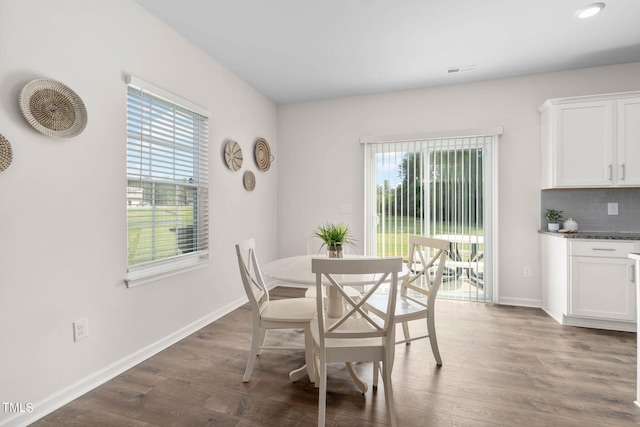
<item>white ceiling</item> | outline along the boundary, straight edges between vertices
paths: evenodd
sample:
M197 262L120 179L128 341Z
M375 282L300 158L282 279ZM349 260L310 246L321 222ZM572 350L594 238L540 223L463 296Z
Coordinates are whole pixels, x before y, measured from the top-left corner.
M140 4L277 104L281 104L460 83L536 73L640 61L640 0L605 0L606 6L600 14L588 20L577 20L574 11L594 0L212 0L135 0ZM447 73L448 67L475 66L471 72Z

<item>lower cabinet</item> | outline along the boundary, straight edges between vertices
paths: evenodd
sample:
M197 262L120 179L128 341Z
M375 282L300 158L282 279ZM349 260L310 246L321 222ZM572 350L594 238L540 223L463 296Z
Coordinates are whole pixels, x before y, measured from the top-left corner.
M571 256L571 280L570 289L571 299L569 315L603 319L611 319L635 322L636 318L635 307L635 287L633 275L634 263L628 259Z
M603 240L581 240L543 235L543 264L543 309L561 324L627 331L636 331L636 300L635 263L628 258L628 254L638 250L638 244L633 241Z

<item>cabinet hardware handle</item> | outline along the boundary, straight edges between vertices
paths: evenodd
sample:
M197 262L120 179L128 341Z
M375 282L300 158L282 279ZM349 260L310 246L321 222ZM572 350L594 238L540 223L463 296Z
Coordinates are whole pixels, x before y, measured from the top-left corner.
M611 163L608 167L608 180L612 180L612 165Z
M624 162L621 166L621 180L625 180L625 165Z
M592 248L592 250L597 251L615 251L615 249L613 248Z

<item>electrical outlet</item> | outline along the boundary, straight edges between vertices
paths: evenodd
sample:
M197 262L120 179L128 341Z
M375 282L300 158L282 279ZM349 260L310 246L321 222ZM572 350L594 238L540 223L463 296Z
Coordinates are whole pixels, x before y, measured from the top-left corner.
M608 203L608 215L618 215L618 203Z
M73 322L74 341L78 341L82 339L87 338L89 333L88 326L88 320L89 319L86 318Z
M524 267L523 270L523 276L526 278L530 278L531 276L531 268L529 267Z

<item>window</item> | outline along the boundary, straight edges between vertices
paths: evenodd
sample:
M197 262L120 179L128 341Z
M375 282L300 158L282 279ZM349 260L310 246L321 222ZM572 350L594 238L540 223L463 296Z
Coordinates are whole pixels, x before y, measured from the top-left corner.
M127 112L127 235L128 272L126 280L129 287L144 283L156 278L204 265L208 258L208 113L203 109L131 76L128 83Z
M407 256L409 235L421 235L450 240L450 244L443 281L438 295L442 297L475 301L491 301L493 296L491 263L492 243L492 184L493 180L492 165L494 135L436 138L396 141L377 141L366 144L366 246L366 253L379 256Z

